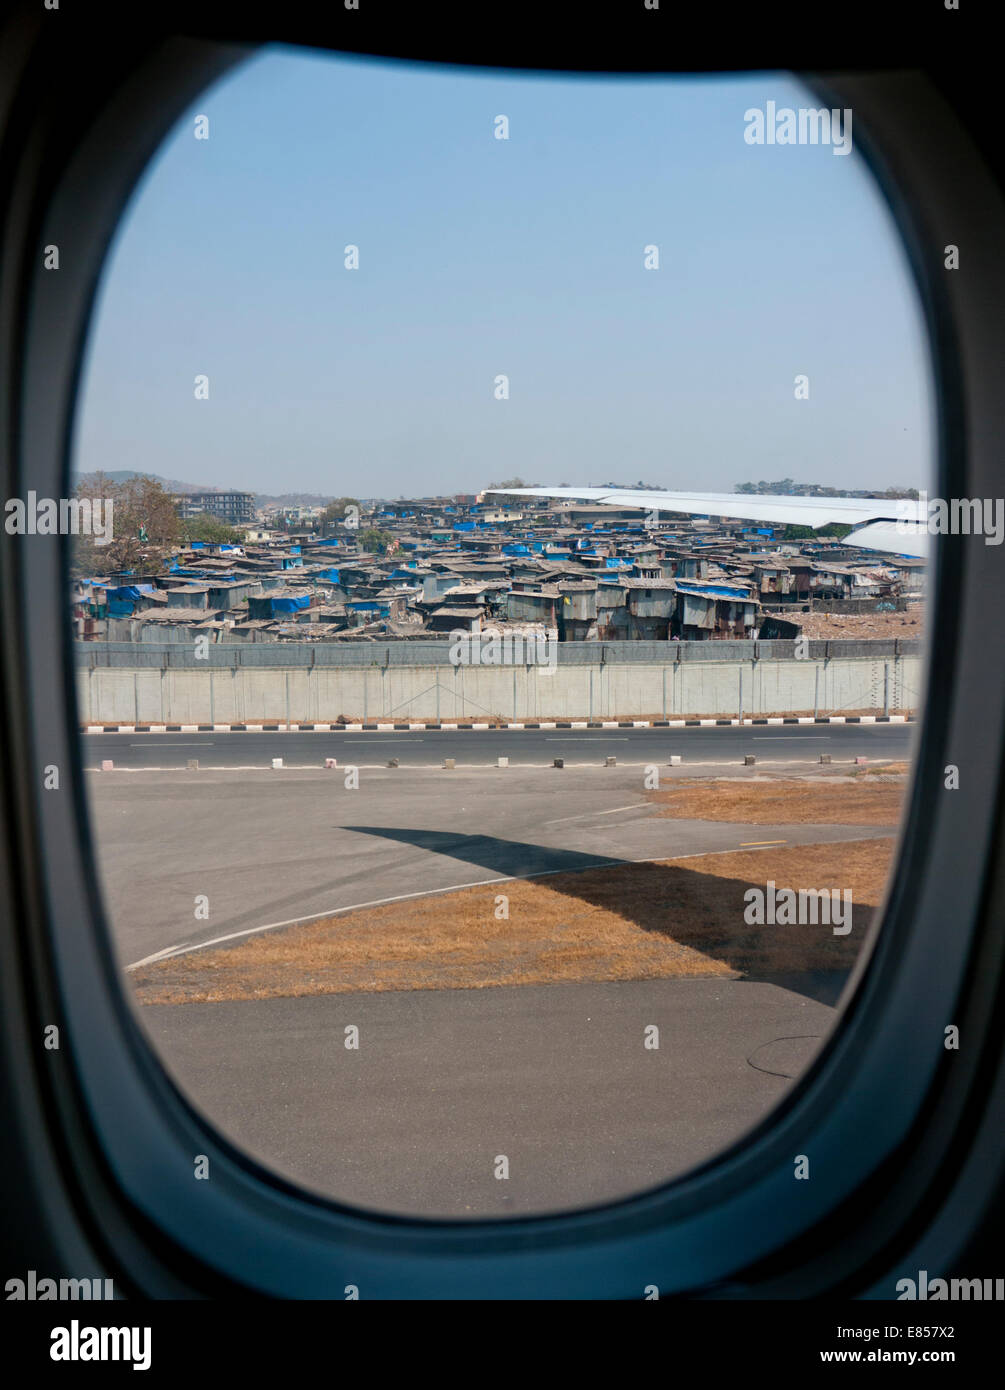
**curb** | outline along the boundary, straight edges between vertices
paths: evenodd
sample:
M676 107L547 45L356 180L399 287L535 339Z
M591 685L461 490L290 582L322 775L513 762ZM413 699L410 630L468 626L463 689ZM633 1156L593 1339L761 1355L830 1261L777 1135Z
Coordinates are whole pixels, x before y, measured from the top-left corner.
M513 730L594 730L739 726L742 722L736 718L703 718L699 719L594 721L542 721L508 722L493 726L484 722L421 723L417 722L400 723L374 722L337 724L319 723L150 724L144 725L111 724L79 726L84 734L146 733L253 732L379 732L416 732L447 731L470 732ZM831 716L817 717L759 717L742 719L743 726L916 723L915 715Z

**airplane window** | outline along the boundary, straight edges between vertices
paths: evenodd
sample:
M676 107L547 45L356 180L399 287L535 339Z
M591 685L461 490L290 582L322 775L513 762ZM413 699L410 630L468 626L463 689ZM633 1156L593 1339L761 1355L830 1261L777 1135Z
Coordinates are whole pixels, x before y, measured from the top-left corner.
M934 473L933 389L922 312L893 219L857 148L853 111L830 109L788 74L682 78L521 75L270 50L220 80L178 123L132 199L106 266L86 357L73 448L79 519L68 592L89 815L109 930L126 992L161 1063L199 1111L254 1158L312 1191L370 1210L463 1220L568 1211L650 1190L718 1156L770 1116L832 1037L883 906L922 708L928 536L918 523Z

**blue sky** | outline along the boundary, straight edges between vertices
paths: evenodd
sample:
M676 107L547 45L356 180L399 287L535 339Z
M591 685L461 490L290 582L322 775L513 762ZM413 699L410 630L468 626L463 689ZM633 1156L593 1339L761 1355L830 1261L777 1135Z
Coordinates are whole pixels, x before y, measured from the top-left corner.
M87 352L74 460L77 471L132 468L195 483L274 493L296 491L389 497L475 490L515 473L542 484L649 481L668 488L729 490L745 479L790 477L848 488L929 484L932 465L932 408L927 345L916 294L890 215L858 151L841 158L825 146L750 146L742 139L747 108L820 104L788 75L677 79L513 75L350 59L272 48L235 71L188 110L149 169L124 218L106 267ZM643 247L659 245L660 270L643 270ZM210 400L194 400L194 377L209 375ZM360 269L344 269L345 244L359 245ZM209 116L210 140L193 138L195 115ZM794 376L809 376L810 399L794 400ZM510 140L492 137L496 115L509 116ZM510 399L493 398L498 373L510 377Z

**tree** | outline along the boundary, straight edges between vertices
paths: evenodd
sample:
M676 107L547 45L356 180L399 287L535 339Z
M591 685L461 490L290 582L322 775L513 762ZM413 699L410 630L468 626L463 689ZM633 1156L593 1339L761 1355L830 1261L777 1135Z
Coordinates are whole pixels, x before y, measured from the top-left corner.
M199 513L183 521L181 527L186 542L199 541L214 543L235 543L243 540L243 533L231 527L210 513Z
M395 539L392 533L373 528L369 528L359 533L358 540L360 549L366 552L371 552L383 555Z
M793 524L785 527L781 540L786 541L823 538L834 538L843 539L852 530L851 526L843 523L830 523L816 530L804 525Z
M351 497L340 497L332 501L325 509L322 515L322 521L336 523L345 521L348 507L354 507L359 509L359 500Z
M114 481L101 471L81 478L76 489L76 496L112 503L112 541L99 547L89 535L75 538L71 566L76 575L106 574L123 571L147 574L160 573L165 554L180 536L181 524L172 496L152 476L138 475L124 481Z

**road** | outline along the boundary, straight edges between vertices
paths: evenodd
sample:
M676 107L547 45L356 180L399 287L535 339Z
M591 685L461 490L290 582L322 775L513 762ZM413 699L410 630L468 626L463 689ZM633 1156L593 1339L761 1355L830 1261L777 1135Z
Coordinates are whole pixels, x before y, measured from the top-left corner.
M402 767L439 766L445 758L454 758L458 766L493 765L499 756L508 757L513 765L547 764L559 756L574 764L599 762L611 756L628 763L664 762L675 752L687 761L736 763L751 753L761 761L816 761L820 753L829 753L835 761L863 756L873 759L907 759L914 745L915 724L854 725L850 724L693 727L672 729L421 731L407 732L355 732L92 734L81 736L84 766L93 770L108 758L119 768L183 768L194 758L207 767L270 766L273 758L282 757L290 766L320 766L327 756L361 765L379 766L396 757Z
M808 1065L835 1021L834 1004L842 979L828 976L795 990L762 981L701 979L399 992L145 1007L140 1016L177 1083L227 1136L267 1165L313 1190L356 1205L415 1215L463 1218L528 1215L615 1200L658 1185L722 1151L763 1119ZM359 1028L359 1050L344 1047L344 1028ZM659 1028L658 1050L643 1046L650 1025ZM509 1178L496 1179L498 1155L508 1159Z

